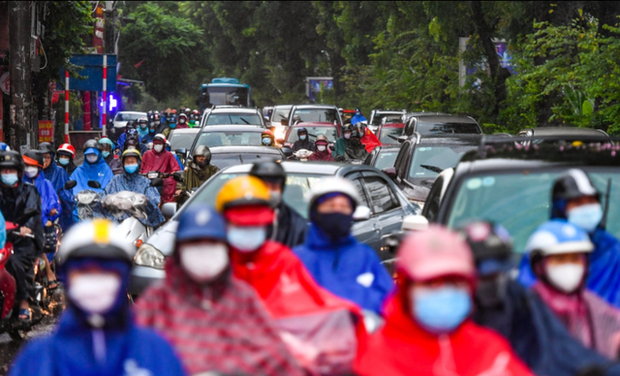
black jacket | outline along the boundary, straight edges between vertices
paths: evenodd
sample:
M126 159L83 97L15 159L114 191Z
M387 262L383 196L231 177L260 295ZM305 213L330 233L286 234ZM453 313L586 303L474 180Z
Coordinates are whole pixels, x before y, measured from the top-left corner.
M366 150L364 145L360 143L356 143L352 141L350 141L348 146L344 154L344 160L347 161L359 160L363 162L369 154Z
M34 209L34 213L27 221L17 224L30 228L35 236L35 239L7 234L7 239L13 243L15 252L21 252L36 255L38 251L42 250L43 242L43 232L41 218L41 198L35 186L31 184L23 182L20 179L17 187L13 188L7 187L0 184L0 209L6 221L16 223L20 217L29 209Z
M315 144L307 138L306 140L299 140L295 141L292 147L293 151L295 152L299 150L304 149L314 152L315 150Z
M70 177L71 175L77 167L74 163L75 162L71 159L68 165L64 166L59 163L57 164L60 166L66 171L68 176Z
M282 203L276 208L277 212L277 224L274 225L277 227L275 237L273 237L273 226L270 226L269 230L268 237L292 249L295 246L303 244L305 240L306 233L308 229L308 222L293 209L284 203Z

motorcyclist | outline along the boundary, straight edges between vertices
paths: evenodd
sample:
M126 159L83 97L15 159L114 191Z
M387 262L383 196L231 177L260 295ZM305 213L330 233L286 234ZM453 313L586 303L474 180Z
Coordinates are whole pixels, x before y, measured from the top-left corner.
M166 139L163 135L159 134L154 137L153 144L153 150L149 150L144 154L141 166L140 173L145 174L152 171L156 171L165 174L170 174L181 170L173 154L165 150ZM162 202L165 203L174 201L174 195L176 184L175 180L171 177L164 179L164 185L162 191Z
M155 135L156 135L160 127L159 120L155 119L155 120L150 121L148 125L148 133L143 137L142 138L142 143L147 144L152 143Z
M586 232L569 222L559 219L555 219L541 225L529 238L526 247L529 253L533 271L538 280L531 288L543 300L566 326L573 336L581 341L585 347L594 349L611 359L617 358L620 342L620 311L586 288L586 278L589 259L594 247Z
M303 243L308 229L307 221L292 208L283 201L283 195L286 188L286 172L280 163L273 161L264 161L253 164L249 174L258 178L268 187L274 209L276 214L274 223L269 226L267 235L269 239L280 243L291 249Z
M6 265L6 270L14 276L16 285L15 302L19 309L18 318L29 323L32 317L28 302L32 295L33 289L34 272L33 268L36 255L43 246L43 232L41 224L41 198L35 186L22 181L24 170L24 165L21 155L15 151L2 151L0 155L0 210L3 214L6 221L17 223L21 216L30 211L31 215L25 223L19 223L19 229L20 235L10 235L9 240L13 243L14 251ZM34 238L26 236L34 234Z
M356 108L355 110L355 114L351 119L351 125L355 126L357 123L362 122L367 122L367 119L364 117L360 108Z
M169 137L171 131L177 128L177 123L176 110L171 110L168 117L167 118L167 126L162 132L162 133L165 137Z
M392 278L373 249L366 245L357 241L351 234L351 227L353 223L353 214L360 200L357 188L348 180L336 176L323 179L313 186L310 192L309 217L311 224L304 244L294 248L294 251L318 283L332 293L356 303L364 310L380 315L384 300L395 287Z
M359 130L355 129L351 132L351 136L346 149L343 156L339 156L336 160L349 162L356 161L364 161L367 157L369 153L366 151L364 146L361 142Z
M342 128L342 132L343 136L337 139L335 144L335 148L332 153L333 159L337 160L343 157L347 148L348 148L349 142L353 128L351 125L345 124Z
M374 148L381 145L381 143L374 133L368 128L366 121L362 121L355 124L361 136L360 142L364 145L366 152L371 153L374 149Z
M486 375L533 375L517 356L505 339L493 331L479 326L469 319L472 310L476 273L470 249L460 236L440 226L431 225L428 230L407 235L399 250L399 256L396 262L399 284L384 308L386 321L385 326L371 336L366 347L359 352L355 364L355 373L361 376L378 375L386 376L405 375L456 375L463 376Z
M185 113L181 113L178 118L177 127L178 129L182 129L189 128L189 121L188 117Z
M167 151L173 154L179 166L180 170L184 170L185 168L182 162L177 153L172 151L171 144L169 140L166 140L165 149Z
M107 137L103 137L98 141L101 146L101 153L102 157L108 165L112 171L114 175L122 174L123 170L122 165L120 160L114 153L115 144Z
M84 161L82 165L77 168L70 177L70 180L74 180L78 183L73 189L73 194L75 195L84 190L92 190L96 192L102 192L113 177L113 173L112 171L103 158L100 150L101 146L96 140L92 139L87 141L86 141L83 147L84 153ZM88 181L92 181L90 180L98 182L101 186L101 188L97 189L88 186Z
M178 195L185 191L191 192L192 190L201 186L205 182L219 171L219 168L210 163L211 159L211 153L209 148L205 145L200 145L193 150L192 159L187 165L188 165L184 172L183 181L177 184L177 190L176 194Z
M188 124L190 128L193 128L198 126L197 120L199 115L197 110L193 110L189 115L188 114L189 120Z
M65 277L67 288L67 306L55 331L48 335L29 342L11 368L9 375L14 376L38 375L42 376L103 375L185 375L181 363L168 343L153 331L139 327L133 323L129 301L126 294L135 246L125 240L124 234L111 222L101 219L76 224L65 236L59 251L61 263L59 270Z
M494 330L508 339L517 354L536 375L573 376L594 365L605 365L609 361L595 351L586 348L568 332L564 325L538 296L521 285L509 275L512 268L512 241L506 229L501 226L487 222L473 222L460 229L472 250L479 278L474 299L475 307L473 318L476 323Z
M117 148L120 150L124 150L124 147L126 139L130 136L130 133L134 133L131 131L133 131L137 133L136 127L137 129L137 125L134 120L129 120L126 125L125 132L120 135L117 140Z
M64 143L57 149L58 161L59 165L64 169L69 177L70 177L77 167L74 163L75 153L76 155L75 149L72 145L68 143Z
M297 131L298 140L295 141L292 147L293 151L295 152L299 150L304 149L314 152L315 146L314 142L310 141L309 138L307 129L303 127L299 127Z
M43 167L43 171L45 178L51 182L54 190L58 195L62 209L59 221L61 227L65 232L73 223L72 213L74 208L74 198L71 190L65 190L64 188L66 183L69 179L69 176L64 168L56 164L54 157L56 152L50 143L45 142L40 144L38 149L42 152L44 162Z
M140 138L141 139L148 134L148 126L149 120L145 117L141 117L138 121L137 131Z
M256 291L281 332L281 336L295 357L310 374L345 374L351 367L351 362L359 348L363 348L365 329L359 308L353 304L332 294L318 285L299 260L288 247L267 239L267 227L273 222L274 217L269 190L261 180L252 176L239 176L225 183L216 197L216 209L223 214L227 222L227 238L231 251L233 274L238 278L250 284Z
M315 143L315 149L312 155L311 154L308 158L309 161L335 161L329 149L329 142L326 136L321 134L316 136Z
M165 268L167 277L164 283L148 290L140 297L136 306L137 323L152 328L162 334L175 348L189 373L195 375L205 372L232 375L240 374L265 375L303 375L284 344L272 319L262 304L254 289L244 282L232 277L229 251L226 239L226 224L221 215L206 205L195 205L183 211L179 219L179 225L172 256L168 258ZM191 344L186 340L192 338Z
M261 146L265 146L276 147L275 138L273 131L269 130L266 130L262 132L261 137Z
M553 186L551 218L559 218L564 219L587 232L595 248L590 257L587 280L587 288L614 306L620 308L620 241L605 229L602 222L603 212L600 202L600 194L586 173L579 169L572 169L557 178ZM529 257L526 252L523 258L520 267L519 281L529 287L535 282L536 278L532 272L530 265Z

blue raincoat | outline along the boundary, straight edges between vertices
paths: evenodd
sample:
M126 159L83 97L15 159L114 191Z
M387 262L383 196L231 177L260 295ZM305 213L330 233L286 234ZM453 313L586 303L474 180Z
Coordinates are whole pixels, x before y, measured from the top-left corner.
M115 176L106 187L105 192L106 195L117 193L123 191L128 191L143 194L147 197L149 201L146 213L149 219L140 219L139 217L140 222L147 226L156 227L165 221L165 219L160 211L159 206L161 199L160 195L156 187L150 187L151 180L147 178L138 174L139 173L129 174L123 171L123 173ZM117 219L114 217L107 217L110 219L120 222L128 217L128 214L124 214L123 218Z
M354 115L351 119L351 124L354 125L358 123L359 122L365 122L368 120L362 115Z
M74 222L72 215L74 208L74 197L72 191L68 190L64 190L64 186L69 179L69 177L65 169L57 165L55 160L52 158L50 165L45 169L43 171L45 178L51 182L54 189L58 194L62 209L60 217L59 223L65 233Z
M51 182L46 179L43 171L41 171L34 180L30 178L24 173L23 181L35 185L41 198L42 206L41 204L42 218L42 223L44 227L47 221L53 221L61 215L62 209L58 196ZM50 212L54 209L58 210L58 214L52 216Z
M6 242L6 223L4 217L0 211L0 248L2 248L5 246Z
M357 241L353 236L349 236L336 242L332 242L328 235L312 223L307 234L305 244L294 248L295 252L315 279L320 285L336 295L349 300L357 304L363 309L380 314L383 302L394 287L393 281L374 250L368 246Z
M99 157L96 163L91 164L86 161L74 171L70 176L70 180L74 180L78 183L73 189L73 193L74 195L84 190L92 190L96 192L103 192L103 190L111 180L113 177L113 172L102 157L99 151ZM88 181L92 180L97 181L101 184L102 189L95 189L88 186Z

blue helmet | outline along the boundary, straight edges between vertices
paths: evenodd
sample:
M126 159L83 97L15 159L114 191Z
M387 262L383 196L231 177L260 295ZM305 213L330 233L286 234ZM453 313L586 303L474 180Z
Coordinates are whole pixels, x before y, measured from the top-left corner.
M223 218L219 213L209 206L204 204L189 207L181 213L176 238L177 243L182 241L193 240L206 239L226 241L226 224Z
M0 150L2 151L11 150L9 146L5 143L4 142L0 142Z
M546 256L555 254L576 253L588 253L593 251L594 247L587 233L578 227L564 220L556 219L547 222L538 227L534 233L530 236L526 245L526 251L532 254L533 259L535 255L542 256Z

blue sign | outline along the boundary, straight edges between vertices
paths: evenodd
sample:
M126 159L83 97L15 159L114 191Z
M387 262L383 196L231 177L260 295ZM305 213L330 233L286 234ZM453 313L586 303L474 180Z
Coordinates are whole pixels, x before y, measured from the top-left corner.
M79 77L74 77L70 75L69 89L80 91L103 91L103 54L85 54L83 55L72 55L70 59L71 64L83 67L78 73ZM113 54L107 54L107 91L114 91L116 88L116 76L117 56ZM57 84L57 90L64 90L65 76L65 70L63 67L60 72L61 80Z

